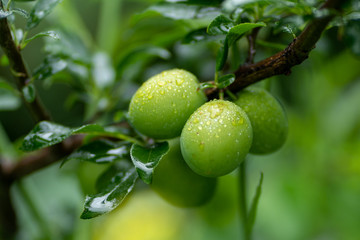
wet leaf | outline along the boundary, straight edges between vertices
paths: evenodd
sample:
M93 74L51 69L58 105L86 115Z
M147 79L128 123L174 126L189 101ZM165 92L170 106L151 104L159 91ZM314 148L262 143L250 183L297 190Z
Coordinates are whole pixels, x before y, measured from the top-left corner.
M102 215L111 211L115 209L126 197L132 190L138 177L138 175L134 167L126 161L120 163L120 164L114 175L110 179L110 181L106 184L102 186L100 193L94 195L86 196L84 207L84 210L81 216L82 219L90 219ZM109 179L109 176L105 177Z
M217 86L213 83L209 82L203 82L205 83L200 83L199 88L199 90L201 90L209 88L214 88Z
M182 43L185 44L191 44L201 42L218 41L219 39L219 37L217 36L213 36L208 34L206 28L201 28L203 29L198 29L190 32L183 38Z
M11 15L14 13L11 11L5 11L2 9L0 9L0 19L6 18Z
M36 91L33 83L29 83L31 84L26 85L22 90L25 100L30 103L34 101L36 96Z
M31 10L29 19L28 20L26 27L29 30L37 26L40 22L42 20L49 14L56 5L62 1L63 0L38 0L35 5L33 9Z
M36 80L44 80L61 71L65 69L67 65L67 62L59 57L50 55L45 58L43 62L35 71L33 75L33 78Z
M5 111L14 110L20 107L21 103L21 100L19 95L17 91L10 85L7 82L0 80L0 111Z
M145 13L149 11L157 12L158 13L165 17L176 20L184 19L188 19L211 18L215 16L220 12L217 8L197 5L191 5L180 3L179 3L162 2L151 6L148 9Z
M61 125L46 121L42 121L36 125L32 131L24 138L21 148L24 151L34 151L46 147L59 143L68 137L72 134L72 129Z
M222 35L227 34L232 27L235 26L235 23L231 20L223 15L219 15L210 23L207 29L207 33L211 35Z
M223 45L219 48L216 59L216 70L219 71L223 68L226 62L228 54L228 51L229 47L227 37L224 41Z
M229 31L227 35L227 37L229 45L230 46L243 35L254 28L258 27L262 27L266 26L266 24L261 22L257 23L242 23L232 27Z
M217 87L221 89L225 88L231 84L235 81L235 75L233 74L228 74L223 76L218 79L218 85Z
M168 152L169 148L168 142L160 142L149 148L141 146L137 144L133 144L130 150L130 155L133 162L140 177L145 183L150 184L152 181L152 175L155 168L163 156Z
M116 143L108 140L100 139L102 140L97 140L90 143L82 146L65 159L62 162L61 166L67 162L73 160L86 161L96 163L109 163L123 159L129 152L129 145L124 143Z
M263 173L261 172L259 183L256 189L256 192L253 200L251 204L251 205L247 219L247 223L246 230L248 233L251 233L255 222L256 214L261 193L262 186L263 180Z

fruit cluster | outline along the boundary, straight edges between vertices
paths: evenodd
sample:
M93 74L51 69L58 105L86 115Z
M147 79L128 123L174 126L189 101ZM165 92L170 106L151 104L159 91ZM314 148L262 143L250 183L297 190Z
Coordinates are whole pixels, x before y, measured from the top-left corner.
M225 175L237 168L249 152L256 154L265 154L273 152L279 149L285 141L287 133L287 120L284 110L276 99L264 89L254 87L250 87L238 93L236 101L216 100L206 102L206 97L203 92L198 90L199 82L194 75L184 70L172 69L161 73L151 78L140 87L131 100L129 108L129 119L134 128L142 134L157 140L176 138L180 136L180 140L170 140L171 149L163 158L155 169L152 186L160 195L176 205L183 206L198 206L209 200L214 190L217 177Z

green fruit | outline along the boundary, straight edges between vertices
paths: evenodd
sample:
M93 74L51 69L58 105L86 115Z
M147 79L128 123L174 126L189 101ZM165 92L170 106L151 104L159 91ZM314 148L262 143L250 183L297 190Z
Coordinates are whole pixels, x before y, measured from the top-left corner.
M160 161L154 172L151 187L163 198L173 205L181 207L193 207L200 206L208 202L214 194L217 180L216 178L209 178L198 175L191 170L185 162L181 154L179 139L170 140L170 150Z
M180 136L183 127L186 121L191 114L207 100L203 92L197 90L198 86L198 79L192 74L184 70L176 69L166 71L154 76L145 82L132 97L129 108L129 113L130 121L135 128L141 133L147 136L157 139L168 139Z
M184 159L193 171L203 176L212 177L222 176L229 173L238 167L248 153L252 142L252 130L250 122L246 114L242 109L232 102L220 100L214 100L203 105L194 112L188 120L183 129L181 136L181 149Z
M247 114L251 122L253 130L253 143L249 152L256 154L265 154L273 152L279 149L285 142L287 135L288 127L287 118L283 109L279 102L268 92L262 88L254 87L250 87L245 89L238 94L238 98L235 103L241 107Z

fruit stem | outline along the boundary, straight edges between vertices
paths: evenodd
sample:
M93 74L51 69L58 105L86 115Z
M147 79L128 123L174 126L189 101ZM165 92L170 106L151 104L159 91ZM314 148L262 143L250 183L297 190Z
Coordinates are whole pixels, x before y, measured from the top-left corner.
M247 240L251 240L251 235L247 230L248 221L247 214L246 192L246 159L240 164L238 173L239 181L239 203L240 217L240 221L242 229L243 239Z

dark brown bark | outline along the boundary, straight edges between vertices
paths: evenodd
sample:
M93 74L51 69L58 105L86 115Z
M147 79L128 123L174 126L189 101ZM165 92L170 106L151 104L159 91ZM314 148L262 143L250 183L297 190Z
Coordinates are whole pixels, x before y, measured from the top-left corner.
M287 48L276 54L259 62L251 64L246 63L235 71L236 80L227 89L233 92L236 92L250 85L270 77L277 75L287 75L291 73L291 68L301 63L308 58L309 54L315 47L316 42L320 39L322 33L326 28L330 21L336 16L335 13L345 1L335 0L329 0L320 8L323 10L329 10L328 14L324 16L316 18L309 22L308 24L301 34L290 43ZM218 94L218 89L208 89L206 93L209 99L217 98ZM255 54L251 49L249 55ZM252 60L250 56L249 63Z

